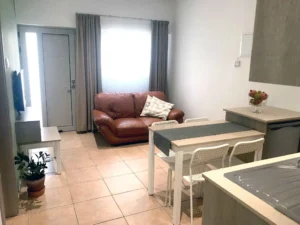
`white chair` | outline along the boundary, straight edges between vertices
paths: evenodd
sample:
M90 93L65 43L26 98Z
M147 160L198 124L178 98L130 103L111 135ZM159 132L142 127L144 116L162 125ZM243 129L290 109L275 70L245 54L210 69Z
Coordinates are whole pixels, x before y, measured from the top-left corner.
M237 165L244 164L244 162L235 157L237 155L254 152L254 157L253 161L257 161L260 160L260 156L262 152L264 142L264 138L262 138L255 140L251 141L239 142L234 146L229 157L226 157L225 163L225 167L228 167ZM209 165L213 168L216 169L221 168L221 164L220 160L214 160L210 162L209 161Z
M229 157L229 166L232 166L233 158L237 158L234 156L237 155L253 152L254 152L254 160L252 161L256 161L260 160L260 156L262 152L264 143L264 138L262 138L252 141L250 141L240 142L235 145Z
M201 117L203 118L193 118L187 119L183 122L185 123L196 122L202 122L209 121L209 119L205 117Z
M170 165L170 163L174 163L175 161L175 154L174 152L170 150L169 155L170 156L168 156L163 153L157 153L156 156L157 156L167 163L169 164L167 179L167 187L165 201L165 206L167 206L168 204L168 200L169 198L169 206L171 203L171 199L172 181L172 168ZM154 126L160 126L174 124L178 124L178 121L174 120L170 120L168 121L156 122L151 125Z
M207 165L208 162L214 159L220 159L221 157L223 164L222 162L223 167L225 162L225 157L227 156L229 148L229 144L225 144L219 146L203 148L199 148L197 149L193 152L191 160L189 164L189 176L183 176L184 181L185 181L190 184L190 201L191 225L193 225L193 190L192 188L193 184L202 183L204 180L202 173L206 171ZM195 168L195 166L199 166L199 170L197 174L193 174L193 168Z
M174 120L168 120L166 121L156 122L152 123L151 127L152 126L158 126L165 125L174 124L178 124L178 121Z

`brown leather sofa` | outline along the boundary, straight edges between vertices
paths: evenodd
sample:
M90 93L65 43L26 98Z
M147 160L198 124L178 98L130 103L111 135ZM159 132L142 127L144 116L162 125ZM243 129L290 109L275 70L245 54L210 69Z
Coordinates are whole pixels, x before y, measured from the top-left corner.
M147 95L154 96L162 100L167 101L165 94L162 92L145 92L143 93L100 93L95 96L95 108L93 111L93 115L94 121L98 128L99 132L103 135L107 142L113 145L143 141L148 141L148 127L152 125L153 122L163 121L159 118L147 117L139 117L146 101ZM168 117L168 120L176 120L182 124L184 113L177 109L172 109Z

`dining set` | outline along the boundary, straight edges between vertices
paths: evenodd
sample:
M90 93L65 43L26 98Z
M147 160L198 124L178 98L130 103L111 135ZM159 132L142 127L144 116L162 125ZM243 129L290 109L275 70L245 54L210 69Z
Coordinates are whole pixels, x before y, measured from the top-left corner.
M168 164L167 186L165 200L165 207L173 206L173 225L180 225L181 211L182 187L189 186L190 198L190 209L191 225L193 225L193 186L198 185L200 196L204 197L203 184L205 180L202 174L207 171L238 165L244 163L239 156L247 154L251 156L253 161L261 160L265 134L239 124L230 122L224 120L210 121L206 118L194 118L186 120L181 124L174 120L153 123L149 129L148 180L149 178L148 195L154 195L155 169L155 158L158 157ZM159 153L156 153L155 146L159 149ZM174 187L173 186L173 172L174 174ZM174 193L172 196L172 188L174 188Z

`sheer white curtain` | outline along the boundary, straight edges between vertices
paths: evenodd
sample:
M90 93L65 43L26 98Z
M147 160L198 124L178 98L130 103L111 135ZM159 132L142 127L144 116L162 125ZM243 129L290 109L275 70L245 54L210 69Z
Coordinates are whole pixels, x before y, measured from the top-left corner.
M151 21L134 19L109 17L101 17L101 48L102 88L103 92L139 92L148 91L149 87L150 64L151 56Z

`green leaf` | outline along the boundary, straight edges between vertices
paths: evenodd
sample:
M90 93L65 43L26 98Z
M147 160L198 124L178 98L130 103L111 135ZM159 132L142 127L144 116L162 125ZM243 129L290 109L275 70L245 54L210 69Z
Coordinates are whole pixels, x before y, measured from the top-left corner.
M27 162L29 162L30 159L29 158L27 155L24 155L24 160Z

